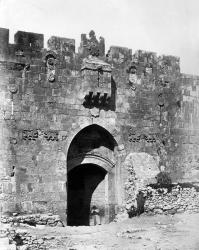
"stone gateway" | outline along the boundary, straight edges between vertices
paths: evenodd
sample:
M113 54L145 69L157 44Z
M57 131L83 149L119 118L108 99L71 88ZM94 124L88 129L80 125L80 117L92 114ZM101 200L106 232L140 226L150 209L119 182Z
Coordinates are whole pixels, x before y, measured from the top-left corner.
M129 209L136 204L136 194L141 194L144 198L147 212L182 211L188 209L199 210L198 188L199 176L199 77L181 73L179 58L172 56L159 56L155 53L138 50L134 53L128 48L112 46L105 55L105 40L101 36L98 40L93 30L88 35L82 33L80 47L76 53L74 39L53 37L48 40L48 47L44 49L44 38L42 34L19 31L15 34L14 44L9 44L9 29L0 28L0 175L0 207L1 215L24 214L58 214L65 223L72 225L92 225L91 207L96 206L99 210L100 223L110 223L122 208ZM167 182L167 186L161 189L166 173L172 182ZM173 196L173 202L168 206L166 200ZM161 196L161 205L157 201L157 195ZM140 190L147 192L146 197Z

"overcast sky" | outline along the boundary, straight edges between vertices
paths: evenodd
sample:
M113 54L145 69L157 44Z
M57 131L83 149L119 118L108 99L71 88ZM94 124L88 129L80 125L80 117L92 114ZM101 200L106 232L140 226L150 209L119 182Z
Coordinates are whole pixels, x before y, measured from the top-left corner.
M45 41L52 35L76 39L76 49L79 45L81 33L88 33L91 29L95 30L97 38L102 35L105 39L107 51L111 44L130 48L134 51L140 49L157 52L159 54L167 54L177 56L181 58L181 72L199 75L199 0L0 0L0 27L10 28L10 42L13 42L14 33L19 30L41 33L45 34Z

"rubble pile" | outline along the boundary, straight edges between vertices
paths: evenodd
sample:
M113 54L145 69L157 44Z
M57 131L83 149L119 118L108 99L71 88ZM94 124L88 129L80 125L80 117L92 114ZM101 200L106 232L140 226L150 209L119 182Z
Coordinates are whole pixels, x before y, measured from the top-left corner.
M125 207L127 212L130 217L138 215L143 212L151 214L160 214L164 213L167 214L171 214L178 213L186 211L195 212L199 212L199 196L198 187L191 185L187 186L186 184L180 183L176 184L172 184L170 177L168 173L164 171L160 172L156 177L157 183L151 184L146 182L138 177L136 173L132 164L127 164L128 178L125 184L126 196L126 200Z
M33 235L29 235L31 234L26 231L28 230L20 229L13 229L9 228L8 230L7 228L7 236L9 240L9 244L14 245L16 245L17 249L23 250L27 249L30 250L41 249L46 249L45 242L45 238L37 238L37 237Z
M187 211L194 212L198 212L199 210L199 193L194 187L188 188L189 187L184 188L179 185L177 185L171 188L159 188L155 189L151 188L148 188L146 201L145 202L145 212L148 213L155 213L153 214L160 213L174 213Z
M31 226L41 225L45 225L53 227L57 226L62 227L64 227L64 225L62 221L61 220L59 215L45 214L32 214L30 215L24 215L8 216L10 217L4 216L1 219L2 224L3 223L8 223L13 224L17 226L21 224L27 224Z

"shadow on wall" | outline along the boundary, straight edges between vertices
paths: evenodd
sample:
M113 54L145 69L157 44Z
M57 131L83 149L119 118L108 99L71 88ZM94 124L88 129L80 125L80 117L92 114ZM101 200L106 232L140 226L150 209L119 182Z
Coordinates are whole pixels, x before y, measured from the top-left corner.
M93 194L98 185L104 180L106 174L105 170L93 164L87 164L78 166L71 170L68 174L68 194L67 217L67 224L70 226L89 225L90 213L90 205ZM101 204L102 206L105 204Z
M98 93L95 95L94 96L92 92L89 92L89 94L85 96L85 100L83 104L84 107L87 108L91 109L95 107L101 110L109 111L107 110L115 111L116 107L116 90L117 90L115 81L114 80L112 76L111 79L111 96L108 96L107 98L106 94L105 94L101 96L100 93Z

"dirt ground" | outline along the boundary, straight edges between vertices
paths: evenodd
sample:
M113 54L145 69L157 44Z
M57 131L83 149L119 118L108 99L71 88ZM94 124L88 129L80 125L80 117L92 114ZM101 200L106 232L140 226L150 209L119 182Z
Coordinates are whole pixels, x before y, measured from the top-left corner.
M41 226L34 228L28 228L28 231L33 235L35 235L39 238L46 238L45 242L47 243L47 249L60 250L106 250L182 250L199 250L199 214L181 213L183 214L169 215L160 215L150 216L144 215L123 221L124 222L114 222L107 225L92 226L88 227L86 226L74 227L54 228Z

